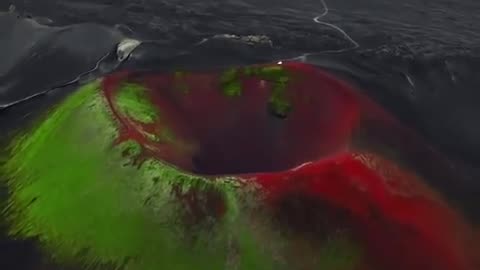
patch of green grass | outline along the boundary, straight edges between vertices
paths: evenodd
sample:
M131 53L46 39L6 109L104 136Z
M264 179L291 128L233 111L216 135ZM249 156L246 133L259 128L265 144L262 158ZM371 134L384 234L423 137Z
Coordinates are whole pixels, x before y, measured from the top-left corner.
M139 167L132 164L132 160L141 153L141 147L136 142L128 141L116 146L114 142L118 135L118 128L96 82L83 87L54 109L32 130L18 137L11 143L10 156L0 168L0 172L8 177L7 182L11 195L6 213L10 227L10 235L21 238L37 237L44 249L60 262L77 262L87 266L100 265L111 265L115 268L124 267L130 270L155 270L159 269L180 270L202 269L219 270L225 268L231 240L237 241L245 262L239 269L249 270L258 263L268 266L269 257L263 256L259 242L252 238L250 230L240 219L242 212L238 180L229 178L207 179L181 171L158 160L149 159ZM173 186L180 187L183 193L189 190L215 190L225 198L227 213L212 230L198 228L187 232L179 224L180 217L184 211L172 196ZM136 96L135 89L129 86L129 95ZM189 235L195 235L195 242L187 241ZM143 102L141 97L128 102Z
M242 92L242 84L241 80L239 76L239 70L235 68L230 68L223 72L220 79L221 83L222 90L225 95L229 97L236 97L241 96Z
M126 83L121 86L114 100L115 101L115 105L121 112L135 120L144 123L153 123L158 118L159 114L158 110L151 102L148 96L147 90L142 85Z

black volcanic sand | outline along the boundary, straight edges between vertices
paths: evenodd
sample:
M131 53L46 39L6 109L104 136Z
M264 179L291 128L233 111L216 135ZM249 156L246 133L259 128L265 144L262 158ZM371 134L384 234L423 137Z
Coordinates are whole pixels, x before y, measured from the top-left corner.
M8 103L56 85L60 85L95 66L96 61L111 50L125 35L156 41L146 43L137 48L124 67L168 70L178 68L200 69L215 66L258 63L297 56L304 52L340 49L350 46L340 34L312 22L311 18L321 11L321 3L309 0L300 6L284 1L273 6L268 2L234 1L202 3L190 0L185 2L140 1L76 1L15 1L17 14L5 14L0 17L0 47L7 60L0 63L0 103ZM480 161L480 127L476 123L480 110L480 95L478 91L480 80L475 71L480 64L478 22L480 3L472 0L455 3L440 1L433 3L405 1L390 5L378 0L361 3L343 0L330 3L330 14L323 20L335 23L344 28L361 45L357 50L310 56L303 60L334 71L357 84L405 123L413 127L435 145L449 155L469 183L461 197L464 205L471 205L471 215L475 214L475 199L480 193L480 185L477 180L480 170L477 165ZM264 34L272 40L273 47L252 45L229 39L212 39L197 46L192 45L204 38L223 33L244 34ZM31 17L54 27L40 25L31 20L18 19L19 15ZM8 5L1 6L6 10Z
M216 1L180 0L166 1L153 0L135 1L87 0L13 0L0 2L0 10L7 10L10 2L17 6L17 14L0 14L0 106L69 82L80 74L94 68L99 59L112 51L117 43L126 36L155 41L141 44L122 68L169 70L174 69L202 69L207 67L257 63L294 57L304 53L346 48L351 45L337 32L312 22L311 18L322 12L320 1L307 0L301 3L289 1ZM453 198L465 211L468 217L480 223L477 207L480 203L480 128L477 121L480 116L480 77L477 72L480 64L480 2L475 0L447 1L383 1L379 0L357 1L350 0L328 1L331 11L323 20L336 24L345 29L361 46L357 50L311 55L300 60L328 69L354 83L408 126L413 128L450 158L462 181L461 187L452 182ZM26 123L76 87L73 85L4 110L0 110L0 139ZM273 46L258 46L224 38L212 39L195 47L196 42L218 34L265 35L271 39ZM14 245L23 253L22 243ZM8 243L0 241L2 251ZM14 269L1 264L0 269Z

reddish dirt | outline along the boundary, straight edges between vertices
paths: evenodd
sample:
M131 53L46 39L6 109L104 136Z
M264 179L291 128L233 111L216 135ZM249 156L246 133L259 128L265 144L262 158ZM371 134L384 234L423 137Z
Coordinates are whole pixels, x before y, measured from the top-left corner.
M306 208L315 206L315 201L330 209L325 215L333 220L340 210L346 218L342 219L352 231L354 238L366 249L365 270L474 270L479 268L475 258L480 254L473 240L472 228L452 206L434 189L435 181L453 181L455 175L449 169L448 160L431 148L410 130L404 127L375 103L362 95L362 91L326 72L302 63L284 63L282 67L290 77L286 91L293 109L284 120L268 114L267 104L274 82L250 75L238 78L243 90L239 97L228 97L221 90L221 71L209 71L183 74L181 80L174 74L145 74L123 73L106 76L102 88L121 129L120 142L131 138L144 146L143 158L154 157L173 164L185 170L204 175L236 175L260 185L267 196L265 204L285 217L297 218L293 210L278 209L282 203L292 197L309 198ZM159 108L161 117L155 123L141 124L120 113L115 106L113 98L119 85L125 81L136 82L146 87L153 104ZM177 142L155 142L145 136L143 131L157 133L166 126L173 131ZM178 89L179 83L189 88L186 92ZM189 196L188 206L193 209L193 204Z

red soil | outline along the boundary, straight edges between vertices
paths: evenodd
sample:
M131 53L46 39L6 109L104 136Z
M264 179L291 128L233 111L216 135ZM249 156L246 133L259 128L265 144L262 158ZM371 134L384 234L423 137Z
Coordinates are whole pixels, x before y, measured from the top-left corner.
M118 73L104 78L103 89L107 100L121 127L120 141L134 139L144 146L143 158L154 157L173 164L185 170L204 175L235 175L259 184L266 195L266 205L273 209L290 197L313 198L333 209L338 209L345 213L354 237L366 250L365 269L380 270L479 270L476 257L480 254L474 245L472 228L462 217L433 187L437 178L446 181L455 178L448 165L448 161L373 102L364 96L360 90L317 68L299 63L284 63L282 67L289 77L286 93L293 109L284 120L269 114L266 107L274 82L254 76L242 76L238 79L242 86L241 97L228 97L221 90L221 73L217 71L185 73L180 80L175 74L140 74ZM139 123L120 113L113 100L119 85L126 80L145 85L152 103L160 110L159 120L150 124ZM175 133L176 141L154 141L145 136L145 131L156 135L166 126ZM188 87L187 93L178 89L178 83ZM295 213L282 212L287 217Z

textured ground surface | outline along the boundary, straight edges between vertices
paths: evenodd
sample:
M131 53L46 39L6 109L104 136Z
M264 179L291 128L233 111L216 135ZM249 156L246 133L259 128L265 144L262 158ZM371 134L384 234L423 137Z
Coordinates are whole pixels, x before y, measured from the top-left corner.
M214 34L230 33L235 34L266 34L274 40L276 45L289 50L307 50L318 51L341 42L336 33L313 23L311 19L323 12L321 2L317 0L287 1L222 0L208 1L189 0L185 1L145 0L124 1L96 0L71 0L67 1L49 0L36 1L28 0L11 0L20 10L36 16L45 16L51 18L55 24L67 24L85 22L97 22L111 25L120 24L128 25L132 30L149 38L167 40L178 40L186 42ZM342 0L340 1L326 1L330 8L330 13L324 20L338 25L343 28L367 50L380 46L392 47L403 46L417 53L452 54L479 48L480 36L478 29L480 3L473 0L449 1L444 0L436 1L388 1L374 0L362 1ZM5 9L8 1L3 1Z
M73 80L79 75L94 68L99 58L110 52L116 43L124 37L132 37L144 40L156 40L140 48L126 64L134 66L155 66L164 70L174 66L191 67L259 62L292 57L308 53L345 49L352 46L340 33L324 25L317 24L311 19L324 11L320 0L289 1L285 0L206 1L190 0L130 0L13 0L0 2L0 11L7 11L10 4L14 4L19 17L33 17L40 25L17 18L17 14L0 15L0 49L3 59L0 63L0 107ZM480 63L480 2L475 0L401 1L370 0L366 1L343 0L327 1L331 11L320 20L340 26L360 45L358 49L312 56L307 61L332 70L353 81L405 123L415 129L436 147L447 153L465 180L462 184L443 188L451 190L472 220L480 220L477 208L480 196L480 185L477 180L480 176L480 127L477 120L480 115L480 78L477 71ZM0 112L0 138L48 105L69 88L63 88L48 95ZM251 35L265 35L271 42L249 45L246 41L228 38L210 39L220 34ZM6 255L19 263L22 259L14 259L29 243L0 241L0 249L11 251ZM108 71L115 65L107 61L103 68ZM199 46L192 46L205 38L210 40Z

